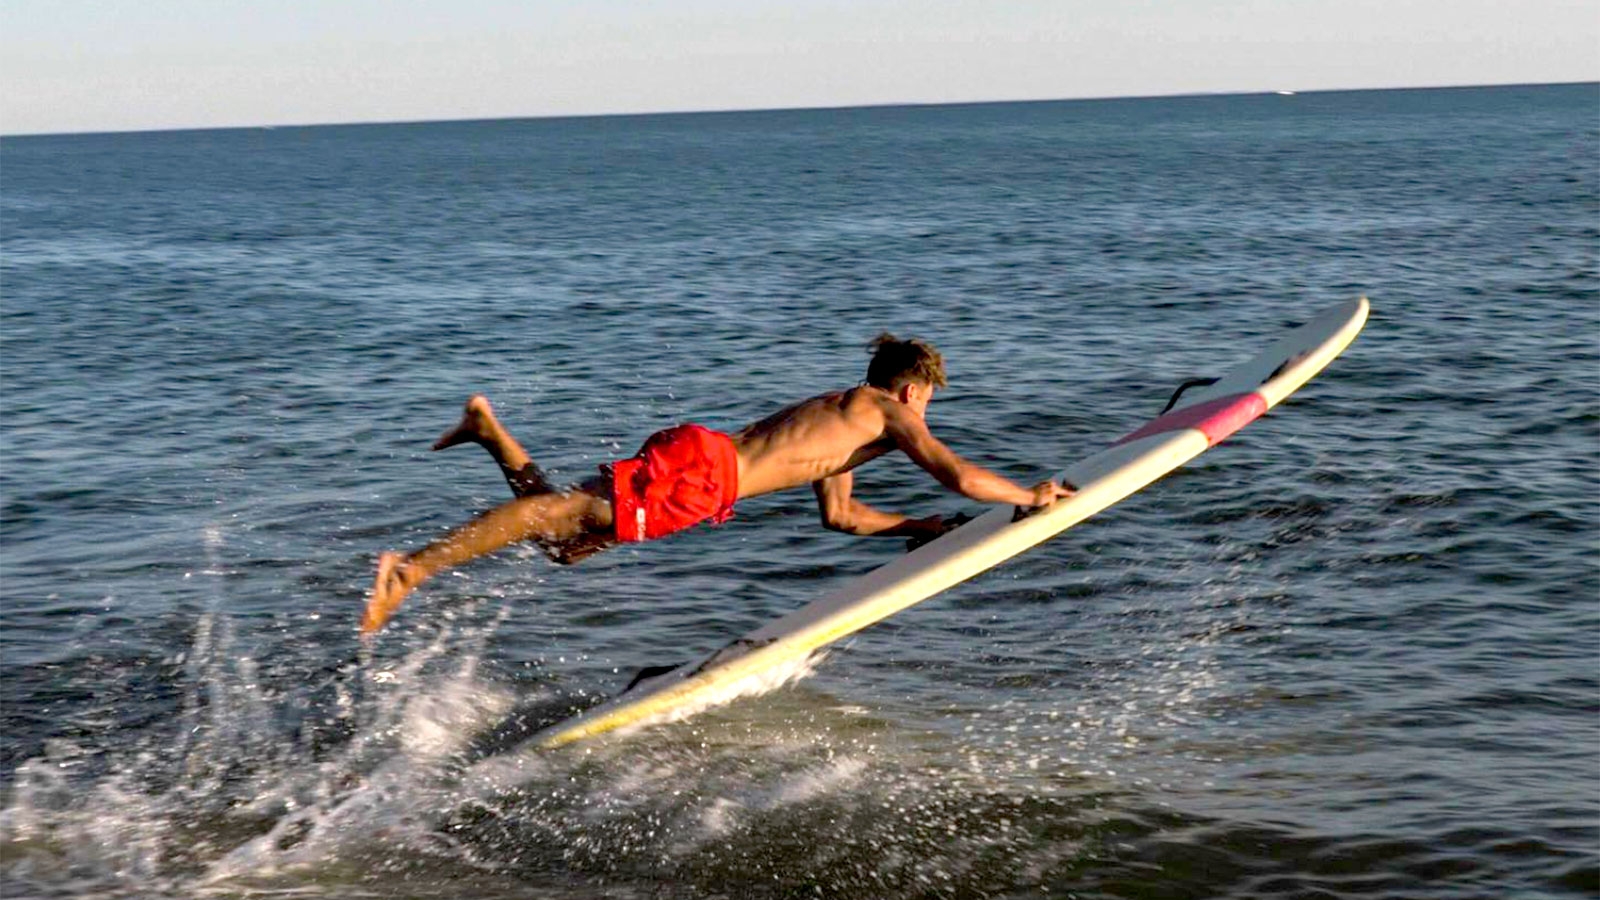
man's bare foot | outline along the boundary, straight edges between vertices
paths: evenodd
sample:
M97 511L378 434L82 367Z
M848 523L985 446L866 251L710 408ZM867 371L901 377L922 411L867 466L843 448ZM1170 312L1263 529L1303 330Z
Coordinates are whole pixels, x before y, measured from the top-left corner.
M466 403L461 421L433 444L432 449L436 451L467 442L482 444L491 439L494 430L498 425L488 399L482 395L473 395Z
M380 555L377 573L371 595L367 604L360 628L362 635L368 635L380 629L399 607L413 586L410 578L406 577L404 556L396 552L387 552Z

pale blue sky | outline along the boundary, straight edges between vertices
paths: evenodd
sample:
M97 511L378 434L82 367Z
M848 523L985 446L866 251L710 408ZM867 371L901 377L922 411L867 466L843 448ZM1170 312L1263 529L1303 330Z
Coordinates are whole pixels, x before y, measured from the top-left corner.
M256 0L0 0L0 134L220 126L488 118L603 113L1262 91L1600 80L1600 0L926 0L767 0L523 0Z

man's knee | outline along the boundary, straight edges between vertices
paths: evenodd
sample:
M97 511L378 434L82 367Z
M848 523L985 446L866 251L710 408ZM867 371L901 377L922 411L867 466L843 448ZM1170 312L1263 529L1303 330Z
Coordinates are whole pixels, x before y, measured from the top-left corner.
M585 491L580 493L585 499L582 516L586 531L593 533L611 533L614 522L613 507L609 498Z
M589 534L567 542L546 545L542 548L552 562L561 565L571 565L581 561L612 546L614 542L609 533L605 534Z

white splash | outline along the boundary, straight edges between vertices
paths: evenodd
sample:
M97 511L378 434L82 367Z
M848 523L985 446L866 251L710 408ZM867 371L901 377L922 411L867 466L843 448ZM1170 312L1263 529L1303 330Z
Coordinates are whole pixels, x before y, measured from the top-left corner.
M620 737L648 727L682 721L713 708L725 705L743 697L763 695L810 676L827 655L825 651L802 656L781 662L701 694L692 702L640 720L618 729L613 734Z

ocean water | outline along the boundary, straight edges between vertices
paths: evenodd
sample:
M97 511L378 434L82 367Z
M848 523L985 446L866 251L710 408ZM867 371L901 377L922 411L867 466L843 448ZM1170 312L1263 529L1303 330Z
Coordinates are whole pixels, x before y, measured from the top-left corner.
M12 138L0 140L0 885L4 897L961 898L1534 898L1600 895L1600 85L1581 85ZM418 545L507 495L492 463L474 447L428 452L470 393L482 392L556 479L577 479L679 420L734 428L798 397L860 380L867 341L884 328L936 342L952 376L928 418L957 452L1020 480L1042 477L1149 419L1180 380L1220 371L1319 309L1365 293L1373 319L1347 354L1283 406L1173 476L1027 554L840 644L800 682L653 729L563 752L528 749L527 735L620 689L635 669L702 654L901 552L901 545L824 532L806 491L748 500L733 521L555 569L534 551L513 549L426 584L370 649L355 634L377 552ZM974 509L901 459L858 471L860 497L920 514Z

